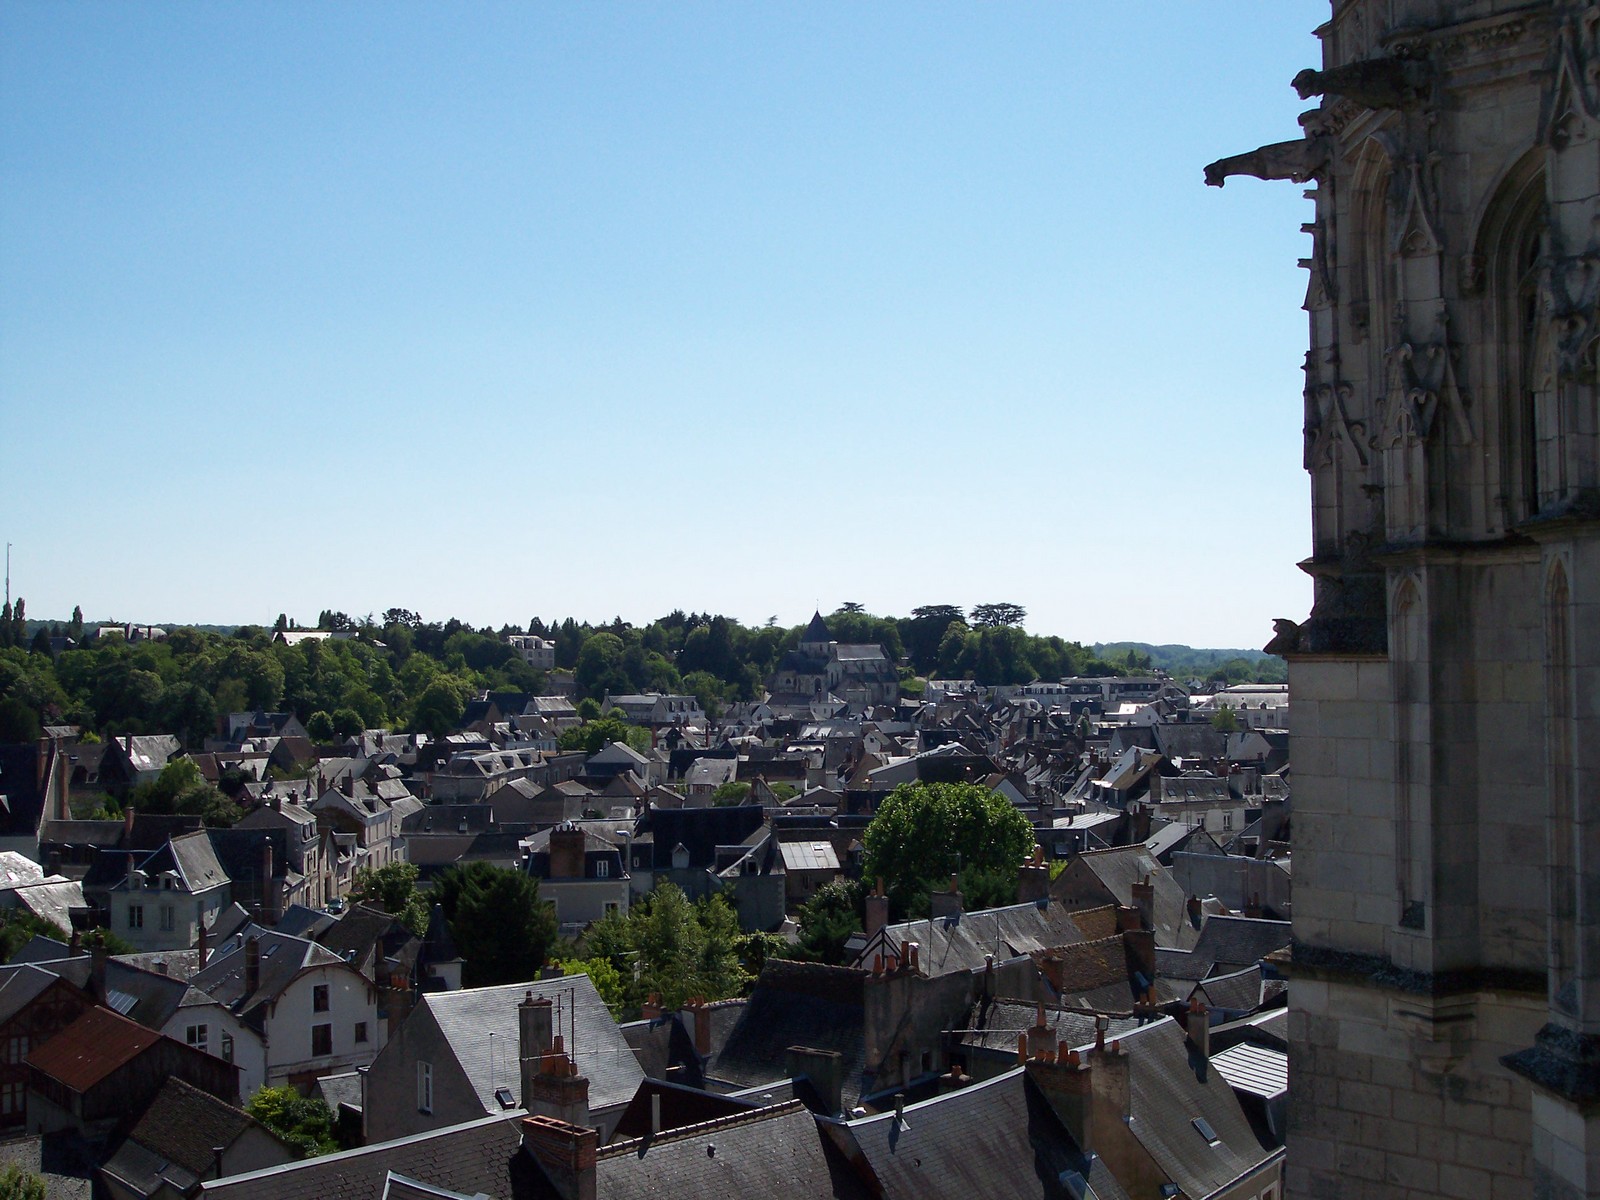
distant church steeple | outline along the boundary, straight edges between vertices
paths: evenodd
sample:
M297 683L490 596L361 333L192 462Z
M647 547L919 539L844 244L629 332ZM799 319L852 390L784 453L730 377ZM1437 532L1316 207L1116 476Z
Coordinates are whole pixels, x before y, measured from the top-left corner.
M829 644L833 642L834 638L819 611L814 611L814 615L801 637L799 645L803 649L809 649L813 648L825 650Z

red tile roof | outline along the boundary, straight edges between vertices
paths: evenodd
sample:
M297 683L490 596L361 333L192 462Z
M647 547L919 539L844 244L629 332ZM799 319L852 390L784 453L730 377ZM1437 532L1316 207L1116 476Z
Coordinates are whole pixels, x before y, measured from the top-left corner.
M28 1063L74 1092L83 1093L160 1040L161 1035L107 1009L97 1007L91 1009L29 1055Z

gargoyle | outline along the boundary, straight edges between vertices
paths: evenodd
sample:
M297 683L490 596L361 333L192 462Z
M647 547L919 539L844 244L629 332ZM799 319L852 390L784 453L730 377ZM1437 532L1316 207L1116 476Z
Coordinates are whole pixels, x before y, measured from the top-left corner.
M1205 181L1208 186L1224 186L1226 178L1237 175L1269 180L1289 180L1300 184L1309 180L1328 162L1329 153L1326 136L1314 136L1291 141L1270 144L1245 153L1219 160L1204 167Z
M1391 57L1357 61L1325 71L1304 69L1293 78L1292 85L1302 100L1317 95L1342 96L1371 109L1400 109L1414 106L1425 97L1431 78L1431 68L1425 60L1395 58Z

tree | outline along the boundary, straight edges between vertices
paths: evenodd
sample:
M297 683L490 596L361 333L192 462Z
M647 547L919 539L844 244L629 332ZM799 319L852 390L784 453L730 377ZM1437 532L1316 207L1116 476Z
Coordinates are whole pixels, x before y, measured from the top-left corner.
M650 733L641 727L630 725L616 717L607 715L564 730L558 737L558 747L563 750L580 750L591 756L615 741L642 751L648 749L650 744Z
M208 827L223 828L231 826L241 815L238 805L203 778L197 765L190 757L170 759L155 780L140 785L133 791L130 802L143 812L169 814L199 815Z
M977 628L1011 626L1020 626L1025 619L1026 611L1022 606L1012 603L993 603L974 606L972 610L972 625Z
M1232 733L1238 731L1240 723L1236 712L1229 704L1220 704L1210 720L1214 729L1224 733Z
M318 710L311 713L304 723L309 738L315 743L324 744L331 742L334 736L334 731L332 721L328 713L322 710Z
M799 947L805 958L833 965L843 965L845 961L845 943L852 934L862 930L863 886L861 881L838 879L819 887L801 908L797 918L799 929Z
M865 612L864 605L858 602L851 601L847 601L840 604L839 611L848 614L860 614Z
M262 1087L250 1099L246 1112L283 1140L300 1151L303 1159L338 1152L341 1148L335 1135L335 1116L322 1099L303 1097L291 1087Z
M752 785L744 782L731 781L720 785L712 792L711 797L714 806L736 806L745 803L749 798Z
M621 1019L625 1012L628 998L627 991L622 974L605 957L595 957L587 959L571 959L558 962L564 976L586 974L614 1018Z
M677 1009L693 996L715 999L739 994L745 981L734 941L739 932L736 915L720 896L711 896L698 905L692 904L677 886L665 882L629 912L633 944L639 956L640 985L643 992L657 994L666 1008Z
M452 935L465 962L463 973L465 986L476 987L535 979L559 936L553 906L539 899L537 881L527 873L493 866L481 861L450 867L436 882L432 895L441 904Z
M392 862L381 868L358 868L353 881L351 900L375 906L395 917L412 933L421 936L426 933L429 917L429 906L415 886L420 872L417 866L408 862Z
M596 633L584 641L577 657L574 678L583 695L597 699L607 694L626 693L631 685L622 664L625 648L621 639L613 633Z
M68 932L55 925L36 916L21 906L15 909L0 911L0 962L8 962L17 951L36 936L40 936L64 942L70 938Z
M48 1193L46 1182L41 1176L24 1170L15 1164L7 1164L0 1172L0 1200L47 1200Z
M16 697L8 696L0 700L0 744L19 744L36 742L43 734L37 714L25 703Z
M341 739L347 739L359 735L367 727L362 714L350 707L341 707L331 714L330 721L334 735Z
M961 872L963 887L969 883L989 894L1008 885L1014 899L1018 866L1035 845L1031 823L1001 795L972 783L920 783L899 784L884 801L862 836L865 849L864 879L884 879L895 912L921 911L930 890L954 872Z

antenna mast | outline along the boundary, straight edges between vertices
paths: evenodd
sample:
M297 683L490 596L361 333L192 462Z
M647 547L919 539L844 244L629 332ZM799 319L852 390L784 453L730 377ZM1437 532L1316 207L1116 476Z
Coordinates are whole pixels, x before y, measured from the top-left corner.
M8 607L10 604L10 562L12 543L6 542L5 569L5 602Z

